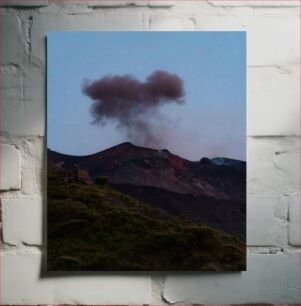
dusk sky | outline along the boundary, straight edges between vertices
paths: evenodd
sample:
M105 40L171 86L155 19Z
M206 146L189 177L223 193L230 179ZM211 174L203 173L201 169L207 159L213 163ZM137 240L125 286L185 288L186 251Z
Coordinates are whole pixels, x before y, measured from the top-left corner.
M85 155L94 153L129 140L125 131L117 127L117 122L112 120L102 124L94 124L90 109L93 101L81 91L84 82L92 82L108 75L130 75L142 82L155 71L162 70L176 75L183 80L186 94L182 104L173 103L162 105L151 120L155 132L163 135L164 142L162 146L171 152L191 160L198 160L203 157L225 157L246 160L246 32L49 32L47 38L47 134L48 148L58 152L73 155Z

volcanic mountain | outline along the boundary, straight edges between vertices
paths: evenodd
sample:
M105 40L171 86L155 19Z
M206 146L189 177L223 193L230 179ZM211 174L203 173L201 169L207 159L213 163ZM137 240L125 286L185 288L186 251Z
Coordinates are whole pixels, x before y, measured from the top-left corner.
M211 159L203 158L199 161L189 161L171 153L167 150L158 150L136 146L127 142L97 153L85 156L72 156L58 153L48 149L48 168L59 167L69 171L79 170L85 172L92 181L100 177L107 177L109 182L110 186L155 208L159 208L170 214L179 216L192 221L209 225L245 239L246 211L246 162L225 158L217 158Z

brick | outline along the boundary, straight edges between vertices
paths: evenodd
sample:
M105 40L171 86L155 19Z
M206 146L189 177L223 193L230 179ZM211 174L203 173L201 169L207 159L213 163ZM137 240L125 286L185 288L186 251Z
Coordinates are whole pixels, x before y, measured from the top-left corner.
M33 252L6 252L1 254L3 257L1 261L2 281L2 293L1 302L4 304L110 304L146 304L150 303L150 277L146 275L106 274L97 273L93 274L73 274L55 273L49 274L46 272L41 273L42 254L37 251Z
M235 0L229 1L225 0L221 1L211 0L206 1L211 5L215 7L256 7L260 8L271 7L297 7L299 6L299 2L298 0L294 1L272 1L268 0L264 1L264 0L260 1L244 0Z
M149 6L152 7L156 7L169 8L175 5L176 3L176 1L172 1L156 0L149 0Z
M118 14L115 12L111 13L106 13L103 18L103 26L102 28L98 28L95 30L100 31L130 31L141 30L142 28L142 17L140 14L136 13L120 13ZM96 15L91 15L91 18L95 18L98 16Z
M4 93L2 107L2 115L3 121L2 128L7 134L19 136L28 135L34 135L39 136L44 135L45 131L45 79L43 70L33 67L24 67L23 72L17 69L10 74L6 74L7 76L4 80Z
M46 112L45 109L46 105L45 101L46 93L46 85L45 70L41 69L32 66L28 67L24 71L24 106L26 106L22 114L24 118L28 118L23 124L24 126L19 128L22 129L24 134L30 135L43 136L45 135L45 116ZM19 131L15 131L19 134L23 134Z
M255 10L248 10L244 9L227 11L216 13L214 12L206 15L198 14L194 16L197 30L207 31L247 31L247 62L248 66L267 66L276 65L283 66L295 64L297 67L300 61L299 50L300 43L299 26L299 11L297 7L292 13L288 14L282 12L278 14L273 12L268 13Z
M0 69L1 87L2 101L7 101L7 103L15 103L13 102L18 101L22 100L23 96L22 89L22 75L21 70L14 66L2 66Z
M56 304L71 303L75 301L80 304L131 304L129 305L138 304L150 304L150 291L151 287L150 276L144 274L140 275L128 275L124 274L118 275L107 274L102 277L98 274L98 275L91 276L83 281L82 277L76 277L71 279L63 278L58 279L55 283L56 293ZM84 285L85 291L81 290Z
M299 274L300 268L300 253L287 255L278 254L272 255L262 255L249 253L248 256L248 264L246 272L236 273L214 273L192 274L176 274L168 275L165 282L163 296L166 301L170 303L175 303L179 302L184 303L224 304L255 303L298 303L300 300L299 290L300 282Z
M54 282L50 279L40 279L41 259L41 253L22 253L18 254L14 253L2 253L1 266L3 280L2 287L2 304L28 304L30 303L35 304L42 303L40 304L54 303L55 299L55 289Z
M183 16L177 16L179 17L164 15L153 15L152 17L151 15L149 26L150 30L157 31L167 31L188 30L192 30L194 29L194 25L191 19L186 18Z
M176 1L153 0L138 0L134 1L128 0L120 1L122 0L88 0L84 2L86 3L88 7L112 8L121 7L136 6L141 7L145 6L163 8L169 8L175 5ZM72 1L72 3L83 3L83 1L75 0L76 1Z
M49 2L48 0L1 0L0 2L0 6L13 7L37 7L46 6L50 3Z
M248 135L252 136L265 135L300 135L300 90L299 67L290 67L283 69L277 67L252 67L248 68L248 84L247 88L248 92Z
M16 190L21 188L21 159L20 152L12 145L4 144L0 144L0 150L1 166L0 170L1 176L1 186L0 190L4 191L5 190Z
M297 170L300 169L300 137L284 137L279 139L281 141L276 142L274 155L273 158L273 163L277 169L285 175L291 180L291 184L294 184L300 186L300 171ZM295 189L291 189L291 192L294 193Z
M113 0L105 1L95 0L93 1L86 1L88 7L102 7L106 8L106 7L110 8L117 7L126 7L131 5L134 4L134 1L127 1ZM81 1L80 1L78 2L83 2Z
M289 207L289 243L294 246L301 246L300 227L300 195L298 194L290 198Z
M135 13L119 13L113 12L115 13L96 14L96 13L84 15L75 15L53 14L42 14L34 16L31 34L32 40L32 55L41 67L44 67L45 59L45 39L47 32L52 31L127 31L142 30L142 15Z
M92 7L109 8L119 7L138 6L148 6L149 4L149 0L127 1L128 0L123 1L117 0L104 0L106 1L98 0L94 0L92 1L86 1L88 7Z
M15 15L6 13L1 15L0 17L2 25L2 30L6 33L3 36L3 40L1 45L2 51L1 64L4 65L15 64L17 65L21 63L24 55L25 49L25 45L22 39L21 30L21 26L19 18Z
M133 5L137 7L145 7L149 6L149 4L150 0L137 0L139 1L134 1Z
M47 220L43 217L43 203L42 199L2 199L3 219L3 238L4 242L13 245L19 246L23 243L33 245L42 245L43 241L42 236L43 230L43 226L42 222ZM44 207L44 212L46 211L46 207Z
M163 282L164 276L164 274L158 273L159 274L155 274L151 275L151 304L153 305L157 305L164 304L161 302L164 302L161 295L163 290L164 284L164 280Z
M269 195L282 196L285 194L294 194L299 192L300 175L299 171L300 167L299 149L300 145L299 137L274 137L270 138L266 137L248 137L247 146L247 171L248 193L250 195Z
M247 246L275 246L275 235L276 221L273 214L273 208L278 198L274 197L264 196L258 196L252 195L247 197Z
M22 163L22 192L23 196L30 197L41 197L41 194L45 192L46 166L46 150L43 137L33 137L23 141L20 145L21 149Z

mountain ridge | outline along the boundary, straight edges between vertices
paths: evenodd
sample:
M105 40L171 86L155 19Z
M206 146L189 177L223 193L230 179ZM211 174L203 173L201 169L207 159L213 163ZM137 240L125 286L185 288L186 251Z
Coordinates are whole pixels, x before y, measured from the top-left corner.
M202 222L216 227L245 239L246 182L246 162L225 158L213 159L203 158L199 161L190 161L173 154L166 150L158 150L136 146L127 142L87 156L72 156L55 152L48 149L48 167L60 167L70 171L77 169L84 170L93 182L99 177L106 177L111 185L118 190L142 201L155 208L161 208L171 214L183 216L195 222Z
M76 155L58 152L58 151L47 148L47 151L56 154L66 156L72 156L75 158L85 158L95 156L106 151L111 151L112 149L121 148L127 148L125 147L131 148L129 147L135 148L153 151L154 152L159 152L172 154L172 155L180 157L179 155L171 153L170 150L169 150L165 148L161 149L155 149L148 147L144 147L136 145L130 142L124 142L119 144L118 144L103 150L95 152L95 153L80 155ZM181 158L186 160L190 162L198 162L203 160L207 160L212 161L217 165L219 164L220 165L224 164L225 165L229 165L236 162L239 163L246 163L246 161L228 157L227 157L218 156L210 158L206 157L201 157L200 160L192 160L181 157ZM226 161L230 161L230 163L224 162Z

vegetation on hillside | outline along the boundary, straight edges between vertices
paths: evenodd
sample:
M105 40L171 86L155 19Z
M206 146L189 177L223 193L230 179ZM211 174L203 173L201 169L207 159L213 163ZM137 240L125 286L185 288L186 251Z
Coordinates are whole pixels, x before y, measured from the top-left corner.
M48 270L57 271L97 271L140 271L160 271L164 270L175 271L196 271L245 270L245 244L240 239L208 226L168 214L159 209L152 208L140 201L119 192L111 186L106 178L99 178L94 182L76 177L72 172L64 170L59 167L53 166L48 168Z

